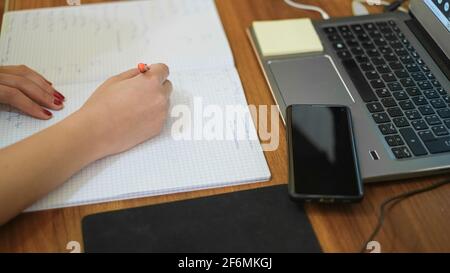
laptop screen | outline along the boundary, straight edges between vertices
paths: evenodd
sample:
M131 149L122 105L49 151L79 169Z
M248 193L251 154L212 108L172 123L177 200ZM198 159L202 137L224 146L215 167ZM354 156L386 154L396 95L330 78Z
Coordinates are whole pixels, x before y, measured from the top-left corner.
M428 6L435 15L444 25L449 32L450 32L450 0L425 0L426 5Z
M441 68L450 80L450 0L410 0L410 12L412 16L425 30L439 47L444 54L439 57L436 57L443 61Z

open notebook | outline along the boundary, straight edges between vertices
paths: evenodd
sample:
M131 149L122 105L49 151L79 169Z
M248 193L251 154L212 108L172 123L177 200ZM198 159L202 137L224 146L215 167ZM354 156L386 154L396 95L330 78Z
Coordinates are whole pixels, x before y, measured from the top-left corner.
M172 73L170 79L174 85L172 105L182 104L192 106L195 100L200 99L204 105L247 105L243 90L226 37L214 4L213 0L152 0L90 5L5 13L0 40L0 65L25 64L38 71L55 84L56 89L61 91L67 98L65 109L55 113L52 121L38 121L21 114L7 106L0 106L0 147L4 147L33 134L63 119L82 105L99 84L112 75L136 66L140 62L145 61L150 63L163 62L169 64ZM176 118L171 118L161 136L147 142L128 152L101 160L83 169L62 186L27 210L31 211L184 191L269 180L270 173L259 142L254 137L250 139L177 141L171 137L171 126ZM257 134L251 119L237 115L236 119L243 117L246 131L249 136ZM231 120L232 125L243 120Z

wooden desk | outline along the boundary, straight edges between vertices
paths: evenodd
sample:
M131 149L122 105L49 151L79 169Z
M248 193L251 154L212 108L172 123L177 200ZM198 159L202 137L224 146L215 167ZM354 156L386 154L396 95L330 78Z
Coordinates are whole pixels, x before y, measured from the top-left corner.
M283 183L287 181L285 132L283 128L280 133L281 145L277 151L265 153L274 179L267 183L263 183L155 197L40 212L22 215L0 229L0 252L66 252L66 244L73 240L82 242L81 225L81 218L93 213L180 200L259 187ZM382 230L376 240L380 241L383 252L450 252L450 185L437 190L414 197L401 203L390 211ZM386 198L410 190L428 185L444 177L425 178L404 182L386 183L366 186L366 198L361 204L342 206L307 205L307 211L324 252L351 252L359 250L364 240L368 237L376 223L379 205ZM220 15L230 42L249 103L257 105L270 105L274 103L245 33L246 28L255 20L304 17L309 16L319 20L318 14L297 10L286 6L282 0L216 0ZM333 16L351 16L351 0L337 0L305 1L301 2L319 4ZM65 0L10 0L9 10L14 10L65 5ZM82 0L83 3L94 2L103 2L100 0ZM0 9L6 2L0 1Z

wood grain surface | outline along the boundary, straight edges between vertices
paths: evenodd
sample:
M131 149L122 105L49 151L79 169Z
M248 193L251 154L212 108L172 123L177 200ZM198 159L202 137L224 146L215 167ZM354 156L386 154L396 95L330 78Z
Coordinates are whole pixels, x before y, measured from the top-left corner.
M6 225L0 228L0 252L68 252L65 245L70 241L82 242L81 219L87 215L107 211L187 199L278 184L287 183L287 156L284 126L280 125L280 135L281 143L278 150L265 153L273 177L270 182L153 197L32 213L22 214ZM380 234L375 239L380 242L382 252L450 252L450 185L437 190L416 196L401 203L390 210ZM352 205L327 205L310 204L305 207L324 252L357 252L376 224L379 206L385 198L407 191L420 188L449 177L450 175L392 182L366 186L366 195L363 203ZM273 100L246 35L246 28L255 20L309 17L320 20L319 14L292 9L281 0L215 0L234 54L235 60L249 104L260 105L274 105ZM352 16L351 0L324 0L318 1L306 0L302 3L309 3L321 6L332 16ZM67 5L64 0L10 0L9 10L16 10ZM82 0L83 4L107 1L95 0ZM6 1L0 1L1 12ZM371 11L378 12L381 8L373 7Z

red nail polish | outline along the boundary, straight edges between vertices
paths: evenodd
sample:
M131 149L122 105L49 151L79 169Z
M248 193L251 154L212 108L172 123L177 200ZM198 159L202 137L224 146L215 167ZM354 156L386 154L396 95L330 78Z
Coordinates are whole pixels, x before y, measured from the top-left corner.
M65 100L65 96L64 96L60 93L58 91L54 91L54 97L55 97L60 100L63 101Z
M62 105L62 101L58 99L55 99L54 102L54 104L58 106Z
M44 114L45 114L50 117L52 116L52 113L46 109L43 109Z

